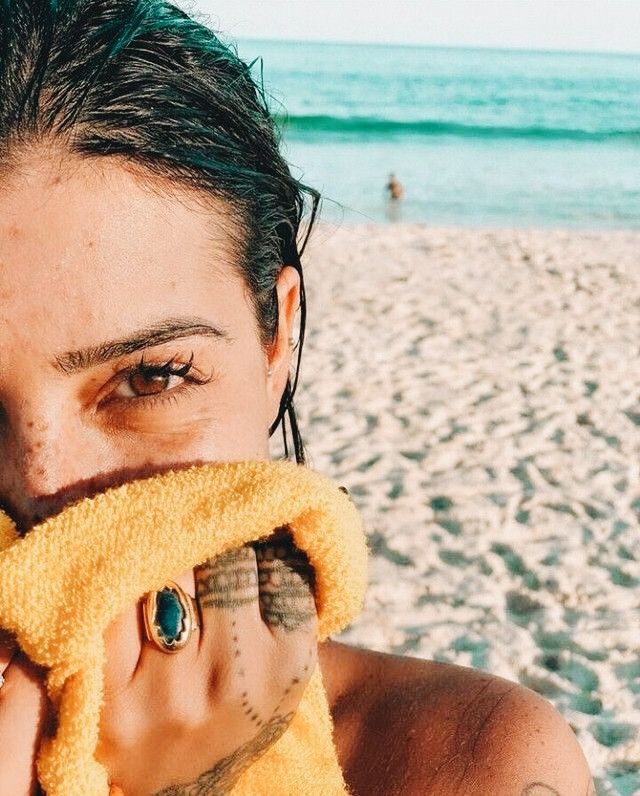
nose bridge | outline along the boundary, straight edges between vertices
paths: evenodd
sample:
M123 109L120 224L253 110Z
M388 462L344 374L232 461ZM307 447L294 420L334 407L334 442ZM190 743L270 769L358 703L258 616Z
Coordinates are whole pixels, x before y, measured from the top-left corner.
M64 432L65 418L52 406L36 405L34 402L25 403L21 406L15 421L12 425L14 431L11 456L13 469L22 490L30 496L37 496L51 494L61 487L66 479L65 471L68 463L69 434Z
M64 403L61 395L56 400L50 395L45 399L29 396L20 407L9 408L8 434L0 436L0 453L3 463L0 473L0 503L13 515L21 534L37 522L56 513L72 500L84 479L93 477L101 464L97 440L87 438L88 430ZM95 451L92 462L81 454L81 450Z
M33 397L23 400L10 421L11 432L7 441L9 448L5 453L5 460L10 462L11 478L11 490L18 493L17 499L24 503L32 499L54 494L87 474L87 470L90 465L80 453L82 431L77 422L66 410L62 396L57 400L49 396L44 400Z

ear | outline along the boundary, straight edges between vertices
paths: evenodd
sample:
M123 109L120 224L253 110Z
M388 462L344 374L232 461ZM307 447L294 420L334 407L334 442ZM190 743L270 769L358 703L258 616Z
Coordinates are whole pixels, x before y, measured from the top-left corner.
M271 369L271 375L267 375L267 388L269 407L269 414L273 422L277 416L289 373L292 358L293 348L289 342L294 333L294 322L300 299L300 278L296 269L291 266L284 265L277 278L276 287L278 302L278 326L276 335L269 348L268 354L267 367Z

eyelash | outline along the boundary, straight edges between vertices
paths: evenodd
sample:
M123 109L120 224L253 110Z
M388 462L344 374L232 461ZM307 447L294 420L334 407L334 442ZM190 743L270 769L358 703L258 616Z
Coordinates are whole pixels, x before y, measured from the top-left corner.
M116 397L109 400L121 404L132 404L136 407L150 408L164 403L177 402L179 396L196 387L209 383L213 377L213 373L207 377L201 377L193 375L186 378L193 366L194 355L192 351L189 361L182 364L178 363L174 364L175 356L165 363L152 363L144 361L144 354L136 366L126 369L120 373L119 384L126 383L131 376L139 374L148 378L155 376L170 376L175 375L186 379L184 383L170 389L148 396L126 397Z

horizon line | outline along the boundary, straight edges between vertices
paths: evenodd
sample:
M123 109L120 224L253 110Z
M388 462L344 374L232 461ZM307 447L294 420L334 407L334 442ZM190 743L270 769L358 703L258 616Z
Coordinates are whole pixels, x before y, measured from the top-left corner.
M513 46L504 46L452 44L417 43L369 41L356 41L265 37L249 36L237 36L232 40L239 41L262 43L278 43L345 46L397 47L411 49L469 50L476 51L505 52L514 52L540 54L555 54L609 56L616 56L636 58L640 57L640 50L636 52L617 50L593 50L529 47ZM228 37L228 32L219 31Z

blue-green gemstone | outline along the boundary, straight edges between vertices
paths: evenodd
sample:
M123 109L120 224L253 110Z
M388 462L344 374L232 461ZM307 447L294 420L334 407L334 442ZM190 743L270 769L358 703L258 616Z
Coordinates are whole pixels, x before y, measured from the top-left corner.
M156 602L155 622L161 634L169 643L177 641L180 637L183 626L184 614L184 610L176 592L170 589L163 589L157 593Z

